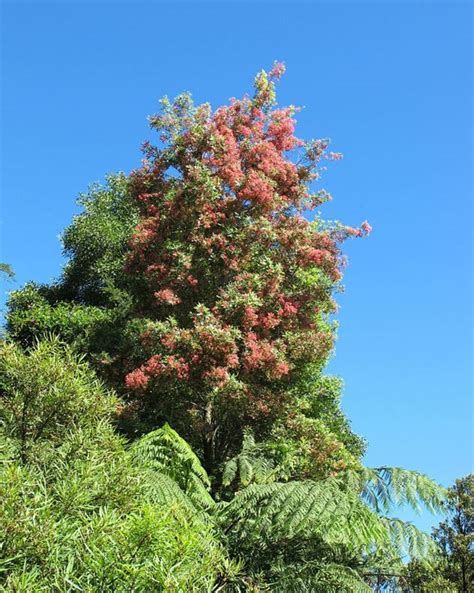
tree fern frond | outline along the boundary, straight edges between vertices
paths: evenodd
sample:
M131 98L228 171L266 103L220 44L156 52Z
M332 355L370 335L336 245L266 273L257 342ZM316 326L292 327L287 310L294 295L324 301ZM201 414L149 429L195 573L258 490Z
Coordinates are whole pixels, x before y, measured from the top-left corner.
M342 565L315 561L296 564L288 564L284 563L278 564L273 567L271 582L271 590L277 593L372 593L372 589L366 584L355 570Z
M427 534L415 527L412 523L406 522L396 518L382 517L381 520L386 527L389 534L392 545L400 557L409 556L413 559L420 559L429 557L435 551L436 547L431 537Z
M207 487L196 474L193 473L189 475L186 491L188 495L191 499L198 507L207 508L214 506L215 502L207 488Z
M407 504L419 512L423 505L432 513L443 511L446 494L446 490L425 475L415 471L398 468L380 467L375 469L365 468L359 473L361 480L361 493L364 501L377 512L389 512L394 506Z
M276 483L261 485L254 484L237 493L232 501L226 505L220 505L217 512L226 532L232 531L236 537L269 542L276 542L301 537L317 536L329 546L342 545L359 553L371 554L377 551L393 556L402 557L407 554L413 557L422 557L430 550L430 538L411 524L381 516L369 508L360 498L357 492L344 490L339 480L332 478L321 482L306 481L302 482Z
M209 478L199 459L190 446L183 438L166 423L163 427L147 434L135 443L130 450L134 459L143 465L161 474L167 474L177 485L197 506L206 508L215 504L209 492L210 484Z
M224 466L222 478L222 485L229 486L236 480L240 486L247 486L253 483L267 483L273 481L274 478L273 465L270 460L266 458L260 445L256 443L253 435L249 430L244 433L241 452L227 462Z
M192 512L196 511L191 499L170 476L150 469L148 472L144 471L142 477L146 492L147 498L151 503L158 503L166 505L172 505L178 503L185 508Z
M222 477L222 483L225 487L229 485L236 479L238 472L238 461L236 456L227 462L224 466Z
M251 533L252 538L264 537L268 539L275 540L303 535L317 534L328 543L342 543L367 548L374 545L388 545L387 529L375 514L363 504L356 493L343 491L337 479L329 479L322 482L306 481L302 482L276 483L265 485L252 485L237 493L234 498L220 513L228 529L234 529L246 534Z
M190 445L166 422L162 427L145 435L134 444L133 449L135 454L139 456L142 460L150 462L151 464L156 463L161 467L171 466L177 463L187 464L194 474L200 478L204 484L209 485L210 483L209 478L198 457L194 452Z

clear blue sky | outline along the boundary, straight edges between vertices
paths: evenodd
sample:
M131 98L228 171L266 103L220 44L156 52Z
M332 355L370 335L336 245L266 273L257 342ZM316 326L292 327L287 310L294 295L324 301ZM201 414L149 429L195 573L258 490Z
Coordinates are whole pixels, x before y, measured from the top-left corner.
M346 293L340 297L340 328L336 355L329 368L345 379L344 407L356 431L368 438L367 464L399 465L424 471L446 485L473 468L472 345L472 218L471 137L472 130L470 40L472 17L469 3L452 2L331 2L151 3L103 1L49 3L3 2L2 39L3 126L1 260L11 263L17 274L17 287L29 279L48 282L59 274L63 262L58 235L76 211L75 196L110 171L129 171L139 163L141 142L150 136L145 116L156 111L159 97L190 90L197 101L211 101L215 106L250 89L254 73L278 60L286 61L287 73L279 87L280 102L306 106L298 117L300 137L332 137L334 149L345 153L344 161L332 165L323 182L335 199L323 209L324 216L356 225L367 218L374 228L372 237L345 245L351 262L345 277ZM418 522L428 527L429 518Z

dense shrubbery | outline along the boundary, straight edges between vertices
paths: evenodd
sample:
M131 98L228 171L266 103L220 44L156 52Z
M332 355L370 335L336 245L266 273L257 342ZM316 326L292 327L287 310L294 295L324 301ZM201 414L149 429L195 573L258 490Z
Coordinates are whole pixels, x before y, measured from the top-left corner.
M321 159L338 160L325 139L304 143L293 136L295 108L275 109L274 83L284 71L278 63L271 72L257 75L255 94L213 112L208 105L194 107L188 94L163 103L163 113L149 121L161 133L158 147L145 143L146 158L138 171L109 177L106 187L95 187L80 200L84 209L62 236L69 261L58 283L48 286L27 285L10 297L6 339L0 349L1 540L0 583L6 591L213 591L349 592L368 591L372 573L403 570L402 559L408 554L424 563L434 543L412 526L390 517L397 503L441 509L445 491L423 475L399 469L367 469L361 462L365 442L353 433L340 408L341 381L323 373L334 339L334 292L338 290L342 270L341 240L370 232L367 222L360 229L303 218L303 212L327 200L327 192L310 190L310 183L319 177Z
M232 568L227 562L224 550L212 531L212 526L177 499L170 501L161 490L158 477L148 468L143 468L129 452L122 437L118 436L111 423L111 416L117 400L96 381L93 372L67 348L54 341L41 343L26 355L13 345L3 345L2 353L0 413L2 417L0 483L2 549L2 577L6 591L189 591L211 591L214 584Z
M38 343L27 354L10 342L2 346L0 417L2 421L1 444L1 526L4 588L8 591L146 591L267 590L296 591L365 590L359 575L363 570L362 555L369 554L373 545L396 556L406 542L414 553L424 554L429 542L414 530L391 523L374 513L374 500L388 504L389 489L381 496L381 485L393 482L392 491L396 496L411 491L428 505L441 503L439 490L433 483L419 475L402 472L352 470L337 478L287 481L287 466L277 462L277 457L247 434L242 452L225 464L220 494L211 495L211 480L190 446L168 425L146 435L129 447L111 424L117 400L98 382L90 368L56 338Z

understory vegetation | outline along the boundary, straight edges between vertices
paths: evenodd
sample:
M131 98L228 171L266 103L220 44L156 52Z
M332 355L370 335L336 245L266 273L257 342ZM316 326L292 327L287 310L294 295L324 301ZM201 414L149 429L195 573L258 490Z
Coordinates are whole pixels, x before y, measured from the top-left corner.
M129 174L114 174L79 198L82 209L62 235L67 262L58 280L48 286L30 283L10 294L5 333L0 343L0 589L6 592L235 592L328 593L394 591L409 593L471 592L473 580L473 476L469 476L448 491L420 472L391 467L369 468L362 463L366 442L353 432L340 407L342 380L324 373L336 339L334 317L344 262L340 244L348 238L367 236L371 229L366 221L357 228L304 216L330 198L325 190L313 189L327 161L338 161L342 155L330 151L328 140L303 141L294 136L296 107L276 108L275 84L285 70L278 62L271 71L257 74L254 94L213 111L209 105L194 106L189 94L163 100L161 114L150 117L151 128L158 132L158 145L145 142L143 166ZM396 517L397 506L448 513L433 538Z

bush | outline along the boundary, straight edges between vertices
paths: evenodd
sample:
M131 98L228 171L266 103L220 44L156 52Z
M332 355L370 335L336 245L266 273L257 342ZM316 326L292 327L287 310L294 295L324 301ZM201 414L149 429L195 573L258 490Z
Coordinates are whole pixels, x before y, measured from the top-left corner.
M20 457L23 462L45 443L59 445L66 431L91 424L98 418L102 418L113 413L116 403L115 397L105 390L86 363L75 355L71 349L62 345L58 340L54 339L39 342L27 353L14 343L2 343L0 347L0 419L4 433L12 438Z
M198 513L193 513L177 499L165 501L157 485L159 475L141 466L129 452L125 441L115 433L109 418L116 402L114 396L105 391L86 364L55 339L38 343L28 354L11 344L2 344L0 356L1 413L0 444L0 589L4 591L27 592L53 592L210 591L218 579L232 568L209 523Z

